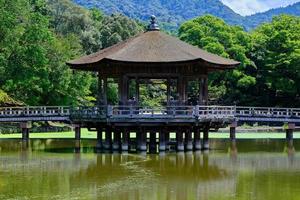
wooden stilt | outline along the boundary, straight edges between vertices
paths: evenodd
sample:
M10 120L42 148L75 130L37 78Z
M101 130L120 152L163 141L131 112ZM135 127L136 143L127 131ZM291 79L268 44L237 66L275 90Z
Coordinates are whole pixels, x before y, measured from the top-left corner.
M230 126L230 138L231 140L235 140L236 138L236 132L237 122L233 122Z
M203 134L203 145L202 145L204 150L210 149L209 148L209 129L207 128L205 128Z
M293 132L295 128L295 124L293 123L289 123L287 128L286 131L286 138L289 142L289 140L293 140Z
M159 151L164 152L162 151L166 151L166 137L167 133L166 131L162 129L159 134Z
M183 137L183 133L181 130L176 132L177 147L177 151L184 151L184 146Z
M147 151L147 132L144 130L140 129L136 134L137 134L137 139L138 141L137 140L138 150L141 151Z
M24 141L28 141L29 139L29 131L31 127L32 129L32 125L31 122L23 122L25 123L20 123L20 126L22 130L22 140Z
M157 149L156 144L156 133L157 132L154 131L150 132L150 136L149 151L151 153L156 153Z
M105 136L105 141L103 145L103 146L105 150L111 150L112 146L112 130L110 129L106 129Z
M112 147L114 151L119 151L121 148L121 132L119 130L115 130L114 133L114 138Z
M194 131L194 149L197 150L201 150L202 147L201 142L201 137L200 130L199 128L195 128Z
M124 129L122 135L122 146L121 144L122 148L121 146L122 151L128 151L129 149L129 134L130 134L128 130L126 129Z
M189 129L187 129L185 133L185 150L187 151L191 151L193 150L193 146L192 131Z
M97 143L96 148L97 150L101 150L103 147L102 134L103 136L102 129L98 128L100 129L97 129Z
M80 140L81 138L81 129L80 125L74 125L75 131L75 140Z

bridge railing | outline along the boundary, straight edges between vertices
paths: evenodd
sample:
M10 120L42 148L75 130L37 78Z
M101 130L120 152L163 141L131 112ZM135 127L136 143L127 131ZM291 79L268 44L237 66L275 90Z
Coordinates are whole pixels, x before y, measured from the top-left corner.
M43 106L45 107L0 107L0 117L4 118L5 117L25 117L44 116L69 116L70 112L69 111L69 107L62 107L64 106L56 107L49 107Z
M246 117L256 117L283 118L300 118L300 108L280 108L262 107L236 107L235 116L237 117L241 116Z

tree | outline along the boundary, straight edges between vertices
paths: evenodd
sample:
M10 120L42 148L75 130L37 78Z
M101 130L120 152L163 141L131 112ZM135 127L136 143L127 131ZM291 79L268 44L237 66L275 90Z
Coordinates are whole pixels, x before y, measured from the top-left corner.
M251 57L259 67L257 71L257 95L261 97L259 103L262 105L276 106L274 105L285 106L300 106L300 36L299 32L300 28L300 18L286 15L280 15L282 16L274 17L272 22L259 27L253 32L254 48Z
M179 35L180 39L200 48L202 48L207 51L224 57L234 59L241 62L240 66L233 70L222 72L218 72L210 74L209 82L210 92L210 96L218 99L225 104L231 104L234 102L237 104L251 104L254 100L250 90L256 85L256 79L253 72L256 68L253 62L249 58L249 54L252 48L252 43L251 36L240 27L227 25L223 20L210 15L196 18L186 22L179 28Z

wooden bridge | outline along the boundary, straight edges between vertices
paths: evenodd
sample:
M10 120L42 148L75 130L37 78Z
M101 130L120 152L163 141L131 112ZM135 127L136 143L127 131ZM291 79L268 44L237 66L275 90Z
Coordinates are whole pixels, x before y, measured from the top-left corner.
M93 131L97 131L97 148L111 150L119 150L128 151L132 144L130 136L130 132L135 132L136 136L133 143L134 149L141 151L153 150L156 152L158 142L160 151L165 151L171 145L175 144L177 151L209 149L209 131L216 130L222 127L230 126L230 139L235 140L236 129L237 125L246 122L275 123L287 123L286 133L286 137L289 141L293 139L293 131L297 123L300 123L300 108L273 108L251 107L221 106L172 106L153 108L145 108L137 106L100 106L98 107L24 107L0 108L0 123L11 122L20 123L22 130L22 136L23 140L29 140L29 129L32 127L30 122L47 121L52 121L68 123L73 125L75 129L75 139L80 141L81 128L85 127ZM171 142L170 137L171 132L176 132L176 142ZM102 133L105 133L105 140L103 141ZM201 139L201 130L203 133L203 139ZM149 132L149 139L146 137ZM157 132L159 135L159 140L157 137Z
M116 122L149 122L149 123L157 121L162 122L185 122L220 121L230 122L234 121L241 122L275 122L300 123L300 108L282 108L260 107L248 107L226 106L174 106L151 108L146 108L135 106L113 106L91 107L46 107L42 106L40 107L4 107L0 108L0 122L4 122L51 121L65 122L67 123L83 121Z

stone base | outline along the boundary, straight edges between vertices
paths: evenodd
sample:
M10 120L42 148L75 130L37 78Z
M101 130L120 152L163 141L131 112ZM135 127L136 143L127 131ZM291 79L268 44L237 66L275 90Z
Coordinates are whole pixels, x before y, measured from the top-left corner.
M193 150L193 146L192 142L188 142L190 143L186 144L186 148L185 146L186 151L192 151Z
M178 144L177 147L177 151L184 151L184 144Z
M203 149L205 150L209 149L209 141L204 141L203 144Z

